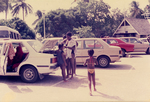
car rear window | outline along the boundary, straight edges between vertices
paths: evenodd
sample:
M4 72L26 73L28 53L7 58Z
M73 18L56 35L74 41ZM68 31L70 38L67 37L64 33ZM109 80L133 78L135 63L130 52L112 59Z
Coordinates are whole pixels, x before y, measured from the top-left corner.
M36 40L37 41L28 41L27 43L37 52L39 52L41 49L43 45L42 43Z
M129 42L129 39L123 38L125 39L120 39L125 42Z

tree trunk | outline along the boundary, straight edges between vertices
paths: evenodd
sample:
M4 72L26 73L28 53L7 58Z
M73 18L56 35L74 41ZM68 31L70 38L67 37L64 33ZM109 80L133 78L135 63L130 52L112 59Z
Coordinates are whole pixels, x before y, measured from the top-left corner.
M23 16L23 22L24 20L24 8L22 8Z
M5 19L7 22L7 10L5 10Z

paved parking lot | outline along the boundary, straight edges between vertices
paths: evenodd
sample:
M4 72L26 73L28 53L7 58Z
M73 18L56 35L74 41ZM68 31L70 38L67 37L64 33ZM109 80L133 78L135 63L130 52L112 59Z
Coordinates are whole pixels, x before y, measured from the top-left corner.
M77 67L77 76L76 76L72 79L68 79L68 81L63 83L61 75L61 70L59 70L52 74L46 77L42 80L35 83L23 83L19 77L0 77L0 102L17 102L15 101L22 102L41 102L46 101L44 102L55 101L150 101L150 87L149 89L150 83L149 79L150 77L150 55L140 54L134 54L129 57L123 58L121 58L121 62L117 62L112 64L110 64L109 68L96 68L96 85L97 91L93 92L93 96L90 96L89 93L86 67L80 66Z

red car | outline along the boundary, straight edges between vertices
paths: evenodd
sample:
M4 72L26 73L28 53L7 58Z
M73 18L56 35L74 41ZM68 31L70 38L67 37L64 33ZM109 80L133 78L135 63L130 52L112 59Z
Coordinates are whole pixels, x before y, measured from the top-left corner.
M119 46L122 50L122 56L124 57L127 55L124 53L129 52L133 52L134 50L134 44L130 44L125 42L118 38L101 38L110 45L115 46Z

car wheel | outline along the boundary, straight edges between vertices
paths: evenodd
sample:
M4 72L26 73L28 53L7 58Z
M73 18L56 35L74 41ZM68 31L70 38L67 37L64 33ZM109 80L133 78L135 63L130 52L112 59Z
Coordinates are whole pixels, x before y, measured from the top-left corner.
M98 61L99 67L105 68L108 67L110 62L108 57L104 56L100 56L102 57L98 58Z
M36 81L37 81L38 77L38 73L36 69L32 66L27 66L23 67L23 69L21 71L21 79L25 82L32 83Z
M125 57L126 57L125 51L126 52L124 49L120 49L122 50L122 56Z
M149 47L146 51L146 54L150 54L149 51Z

